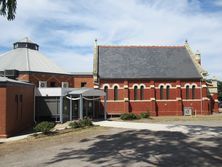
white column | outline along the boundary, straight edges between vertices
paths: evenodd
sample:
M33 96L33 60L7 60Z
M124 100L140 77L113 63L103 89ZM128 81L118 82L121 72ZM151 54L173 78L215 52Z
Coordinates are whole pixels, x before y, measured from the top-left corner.
M107 96L105 96L104 101L104 117L105 121L107 118L107 114L106 110L107 104Z
M63 98L64 97L60 96L60 103L59 107L60 117L60 122L63 123Z
M72 95L70 95L70 121L72 121L72 99L71 101Z
M80 119L83 119L83 100L82 95L80 95L79 106L79 113Z

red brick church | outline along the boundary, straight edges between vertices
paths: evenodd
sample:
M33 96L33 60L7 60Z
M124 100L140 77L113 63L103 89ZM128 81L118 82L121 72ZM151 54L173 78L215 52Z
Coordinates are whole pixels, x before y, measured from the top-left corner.
M15 134L28 127L32 126L34 122L44 120L54 120L62 123L66 121L81 118L85 116L95 119L107 118L107 115L119 115L123 113L134 112L132 113L150 112L153 116L172 115L181 115L198 114L205 115L214 112L218 112L217 87L217 83L214 79L210 84L205 78L207 73L201 66L201 61L199 53L194 54L187 43L183 46L113 46L95 45L93 73L68 73L56 65L39 51L39 45L33 42L30 39L26 38L13 44L13 49L1 55L0 56L0 137L7 137Z
M95 45L93 74L95 87L104 90L107 94L107 112L111 115L117 115L130 112L134 113L149 112L154 116L171 115L198 114L205 115L218 111L217 92L211 92L206 81L205 77L207 73L201 66L201 61L199 53L194 54L189 46L187 42L182 46L113 46Z

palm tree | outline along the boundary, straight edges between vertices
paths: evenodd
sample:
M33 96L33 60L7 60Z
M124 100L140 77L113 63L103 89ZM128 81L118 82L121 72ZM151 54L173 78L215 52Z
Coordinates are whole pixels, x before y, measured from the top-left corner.
M15 16L17 3L16 0L0 0L0 15L7 17L7 19L11 21L12 20L14 20Z

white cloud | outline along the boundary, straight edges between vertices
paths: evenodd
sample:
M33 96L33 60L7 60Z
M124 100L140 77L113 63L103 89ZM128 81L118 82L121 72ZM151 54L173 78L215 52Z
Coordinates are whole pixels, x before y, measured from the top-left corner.
M65 52L67 53L61 52L59 53L54 53L53 56L54 56L53 59L54 62L67 71L80 72L92 72L93 56L93 52L92 54L82 55L71 52Z
M30 36L32 39L40 44L40 49L47 55L52 58L62 66L71 71L92 71L92 47L94 39L98 38L98 44L132 44L155 45L183 45L186 38L195 52L198 48L202 54L202 65L211 73L217 75L222 79L222 67L219 63L221 59L222 47L221 48L222 38L222 21L221 23L222 12L217 12L211 13L202 11L200 5L201 1L193 0L173 0L169 1L163 0L106 0L101 1L93 0L68 0L64 1L60 0L18 0L18 9L15 22L7 22L4 18L0 18L0 25L2 32L0 38L0 43L2 47L11 46L11 43L25 36ZM83 52L79 47L84 47L89 48L87 53ZM219 5L222 1L214 1Z
M214 4L217 6L218 6L222 7L222 0L214 0Z

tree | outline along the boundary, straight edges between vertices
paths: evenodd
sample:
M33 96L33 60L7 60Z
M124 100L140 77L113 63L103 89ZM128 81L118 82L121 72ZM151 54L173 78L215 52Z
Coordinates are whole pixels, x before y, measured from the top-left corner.
M222 100L222 82L220 81L218 81L218 98L221 102Z
M8 17L6 18L10 21L15 19L15 16L17 4L16 0L0 0L0 15L3 15L1 16Z

